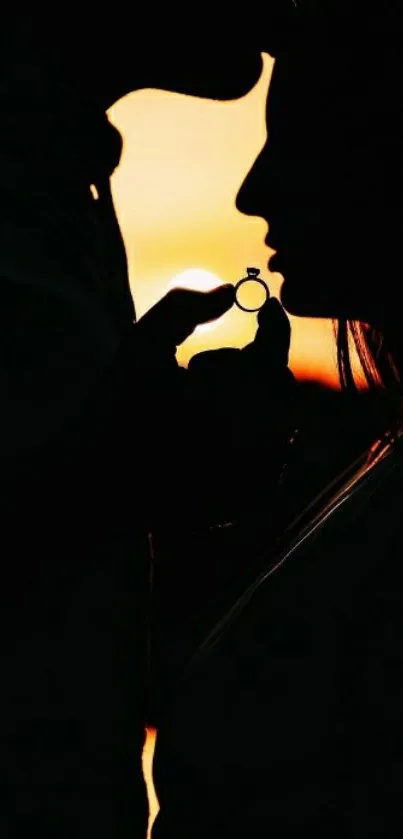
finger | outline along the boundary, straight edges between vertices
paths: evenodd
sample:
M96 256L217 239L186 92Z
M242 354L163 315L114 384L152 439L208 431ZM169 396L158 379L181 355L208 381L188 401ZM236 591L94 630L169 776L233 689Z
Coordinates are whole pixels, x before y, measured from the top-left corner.
M139 321L138 326L143 333L159 344L177 346L192 334L197 325L209 322L218 318L231 308L235 299L234 287L229 283L207 292L178 288L169 292L150 310Z
M249 350L264 367L267 364L273 365L286 366L288 362L291 334L291 329L289 320L281 304L274 296L267 301L259 312L258 317L258 328L253 342L249 346Z

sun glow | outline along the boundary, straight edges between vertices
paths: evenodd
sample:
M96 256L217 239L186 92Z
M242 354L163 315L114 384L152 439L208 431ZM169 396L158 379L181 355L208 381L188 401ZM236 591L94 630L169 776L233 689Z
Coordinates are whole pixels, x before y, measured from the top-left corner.
M168 285L168 290L175 288L181 288L192 289L200 291L211 291L224 283L216 274L201 268L190 268L178 273ZM217 320L212 322L198 326L194 334L200 334L214 329L217 324Z

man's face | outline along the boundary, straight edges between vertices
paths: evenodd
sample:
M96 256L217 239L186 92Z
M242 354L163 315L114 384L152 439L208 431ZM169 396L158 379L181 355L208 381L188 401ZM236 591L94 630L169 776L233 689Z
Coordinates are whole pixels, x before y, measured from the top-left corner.
M178 37L176 47L174 42L169 44L165 42L158 44L142 56L143 86L159 88L214 99L234 99L244 95L257 83L262 71L262 60L258 47L246 48L230 38L222 42L218 38L210 38L204 42L188 40L182 43Z
M111 18L101 11L91 20L81 21L71 17L59 24L52 43L46 43L46 21L41 21L46 48L53 49L70 73L105 109L128 93L141 88L155 88L214 99L234 99L246 94L258 80L262 71L262 61L257 38L253 36L250 47L244 27L234 25L231 30L221 25L221 31L215 21L205 13L198 20L197 13L191 19L175 10L164 13L152 6L149 11L142 10L141 19L127 25L123 15Z

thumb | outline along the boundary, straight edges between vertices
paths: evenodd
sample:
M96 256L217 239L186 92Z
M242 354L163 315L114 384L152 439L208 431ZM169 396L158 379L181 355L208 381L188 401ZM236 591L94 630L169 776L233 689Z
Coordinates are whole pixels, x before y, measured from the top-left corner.
M145 337L151 339L160 345L177 346L192 334L197 325L205 323L218 318L231 308L235 300L234 285L226 284L207 292L178 288L170 291L140 319L137 325L138 330L142 332Z
M271 359L279 365L283 364L287 365L290 346L291 334L290 322L284 309L279 301L273 297L264 304L258 315L258 327L253 344L255 351L262 355L262 360L265 355L267 360Z

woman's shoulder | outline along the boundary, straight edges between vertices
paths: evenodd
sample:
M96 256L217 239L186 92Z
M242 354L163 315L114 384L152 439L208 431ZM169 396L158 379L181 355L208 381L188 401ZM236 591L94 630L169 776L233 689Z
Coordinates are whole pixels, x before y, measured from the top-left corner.
M288 555L308 543L320 544L322 535L325 541L329 535L333 542L340 540L344 542L352 538L353 542L371 532L372 536L377 535L384 539L400 532L403 521L403 436L392 437L387 434L368 448L326 487L290 524L286 529L281 540L280 552Z
M385 600L388 591L398 590L403 570L401 559L403 547L403 451L387 442L385 446L375 446L326 502L315 513L308 522L287 541L221 620L202 646L208 649L217 642L217 638L225 634L233 623L242 628L250 623L260 625L259 615L265 615L264 621L276 625L288 614L287 625L293 625L298 616L304 622L317 627L333 621L335 626L348 622L351 611L365 612L365 602L376 602L379 596Z

